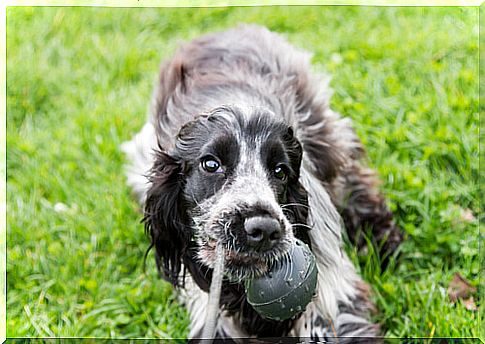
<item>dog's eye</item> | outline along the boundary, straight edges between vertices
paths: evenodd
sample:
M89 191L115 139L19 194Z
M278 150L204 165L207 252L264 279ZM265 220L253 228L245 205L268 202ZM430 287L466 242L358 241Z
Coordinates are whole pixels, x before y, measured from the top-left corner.
M281 180L286 180L287 176L286 170L284 166L280 165L276 166L273 172L275 177Z
M223 172L219 162L217 161L213 158L207 158L203 160L202 159L201 165L204 170L210 173Z

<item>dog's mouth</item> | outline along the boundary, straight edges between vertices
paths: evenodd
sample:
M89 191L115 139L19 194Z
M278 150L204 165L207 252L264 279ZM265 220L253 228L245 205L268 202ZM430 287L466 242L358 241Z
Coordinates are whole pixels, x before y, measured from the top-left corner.
M193 213L194 225L194 238L198 246L197 257L202 264L210 268L214 268L218 245L222 248L225 256L224 275L234 282L239 282L264 275L268 272L273 264L281 260L288 255L295 240L293 232L293 226L281 211L274 207L257 205L258 207L241 206L236 210L220 210L216 211L212 209L203 211L200 207Z
M235 250L232 246L222 243L224 249L225 261L224 273L231 281L238 282L248 279L259 277L266 274L270 268L274 263L287 257L291 244L291 240L287 243L283 242L271 250L264 252L256 252L246 251L242 252ZM202 244L199 251L199 258L205 265L212 266L216 259L216 245L219 243L213 239L209 239Z

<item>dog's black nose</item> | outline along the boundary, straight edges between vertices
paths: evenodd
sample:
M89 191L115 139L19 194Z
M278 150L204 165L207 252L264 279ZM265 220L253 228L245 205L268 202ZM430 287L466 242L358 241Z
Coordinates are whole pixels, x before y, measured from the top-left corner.
M249 218L245 220L244 227L247 234L247 241L248 245L258 250L266 250L271 248L281 239L282 235L282 231L280 223L275 219L270 217L264 216L255 216Z

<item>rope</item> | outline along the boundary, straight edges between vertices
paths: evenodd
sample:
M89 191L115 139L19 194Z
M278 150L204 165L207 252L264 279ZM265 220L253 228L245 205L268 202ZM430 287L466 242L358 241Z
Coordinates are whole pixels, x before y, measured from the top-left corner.
M202 334L202 339L210 339L205 344L210 344L214 338L216 333L216 327L218 315L220 296L221 292L223 275L225 259L225 253L223 248L221 244L216 245L216 257L210 289L209 298L206 314L205 325Z

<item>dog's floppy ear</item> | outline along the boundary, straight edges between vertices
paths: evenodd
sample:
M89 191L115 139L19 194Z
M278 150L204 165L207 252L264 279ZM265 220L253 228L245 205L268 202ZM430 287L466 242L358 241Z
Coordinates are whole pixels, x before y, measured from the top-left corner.
M147 234L151 237L151 247L156 248L155 256L158 269L163 272L164 277L174 285L178 285L178 276L180 272L182 260L188 245L189 236L187 222L187 217L182 203L181 194L184 182L183 169L182 163L169 155L162 150L156 152L155 162L149 175L150 187L147 193L143 220Z

